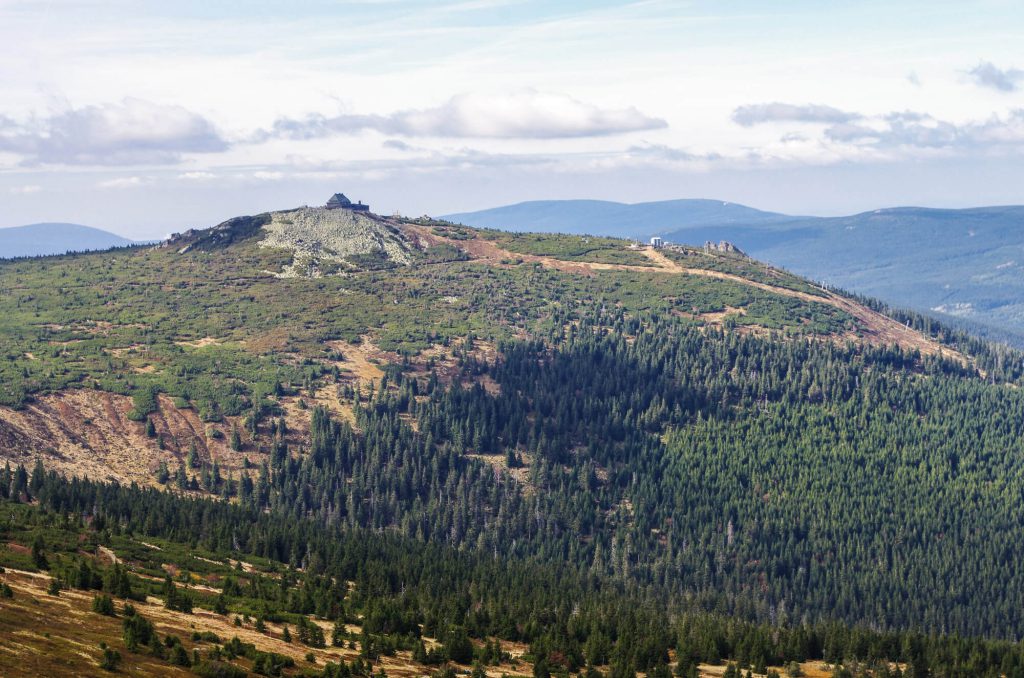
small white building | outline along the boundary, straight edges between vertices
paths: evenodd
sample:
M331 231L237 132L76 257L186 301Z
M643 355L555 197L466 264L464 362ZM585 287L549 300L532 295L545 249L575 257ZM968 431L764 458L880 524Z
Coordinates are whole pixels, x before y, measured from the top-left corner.
M651 247L656 248L654 249L662 248L664 243L662 238L655 236L650 239L650 243Z

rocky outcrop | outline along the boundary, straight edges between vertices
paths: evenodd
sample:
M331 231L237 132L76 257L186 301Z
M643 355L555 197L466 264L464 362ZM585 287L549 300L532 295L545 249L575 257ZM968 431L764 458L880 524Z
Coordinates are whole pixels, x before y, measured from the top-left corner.
M272 213L269 223L263 227L264 238L259 242L260 247L291 250L294 254L294 260L278 275L282 277L315 277L365 268L412 264L411 247L402 234L384 220L365 213L341 209L328 209L319 207Z
M746 257L747 255L732 243L724 240L717 243L710 241L706 241L704 245L704 251L708 253L715 252L720 253L733 254Z
M175 249L181 254L194 250L210 250L223 248L255 236L262 227L270 223L272 215L264 213L256 216L241 216L230 219L212 228L199 230L192 229L179 234L174 234L160 247L170 247Z

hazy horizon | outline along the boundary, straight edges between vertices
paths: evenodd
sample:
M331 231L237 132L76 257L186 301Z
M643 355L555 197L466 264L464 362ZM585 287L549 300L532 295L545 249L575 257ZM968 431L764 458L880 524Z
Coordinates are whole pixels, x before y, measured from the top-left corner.
M484 206L476 209L439 211L430 216L440 216L485 210L495 208L508 207L524 203L537 202L562 202L596 200L628 205L634 205L681 200L706 200L740 205L767 212L773 212L795 217L827 217L850 216L871 211L904 208L939 209L948 209L952 210L965 209L1009 207L1021 206L1016 203L956 206L952 207L918 204L897 204L887 205L849 212L838 212L829 214L804 212L784 212L766 209L757 205L716 198L668 198L656 200L630 202L606 198L560 198L534 199ZM119 236L142 242L160 240L174 232L179 232L193 227L198 229L212 227L233 216L242 216L242 211L204 224L198 223L149 235L132 235L125 232L123 228L110 227L100 224L84 223L73 221L48 220L6 225L0 225L0 230L52 224L73 225L102 230ZM283 205L267 208L267 210L288 209L305 205L316 205L315 200L306 203ZM259 209L250 213L259 213ZM410 213L402 216L412 216ZM380 211L376 213L387 213Z

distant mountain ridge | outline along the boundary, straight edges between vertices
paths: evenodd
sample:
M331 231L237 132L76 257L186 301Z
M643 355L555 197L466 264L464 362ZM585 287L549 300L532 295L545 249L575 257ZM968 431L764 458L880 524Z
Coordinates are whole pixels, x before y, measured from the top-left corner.
M107 249L135 244L134 241L104 230L78 224L66 223L37 223L16 227L0 228L0 259L21 257L54 255L75 252Z
M445 215L445 219L473 226L506 230L545 232L567 232L644 239L657 234L665 234L684 227L774 223L794 219L788 215L763 211L735 203L704 199L680 199L676 200L631 204L596 200L532 201L480 211Z
M445 218L470 225L519 230L548 230L646 239L657 234L669 241L691 244L727 239L751 255L817 281L882 299L888 303L955 318L991 336L1024 344L1024 206L1003 206L956 209L901 207L877 210L843 217L801 217L765 212L733 203L704 200L678 200L630 205L592 201L551 201L518 204L471 213L454 214Z

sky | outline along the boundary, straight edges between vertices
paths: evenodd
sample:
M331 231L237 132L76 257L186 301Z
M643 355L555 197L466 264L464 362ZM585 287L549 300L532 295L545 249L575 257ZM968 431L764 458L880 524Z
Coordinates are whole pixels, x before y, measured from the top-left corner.
M443 0L292 1L0 0L0 227L47 221L83 223L146 239L261 211L322 203L337 190L383 214L438 215L537 199L591 198L630 202L683 198L714 198L795 214L845 214L896 205L951 207L1024 203L1024 4L1017 0L677 0L673 1Z

